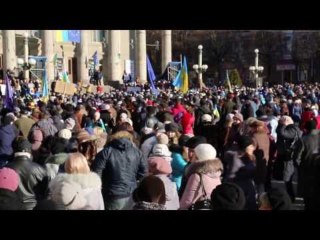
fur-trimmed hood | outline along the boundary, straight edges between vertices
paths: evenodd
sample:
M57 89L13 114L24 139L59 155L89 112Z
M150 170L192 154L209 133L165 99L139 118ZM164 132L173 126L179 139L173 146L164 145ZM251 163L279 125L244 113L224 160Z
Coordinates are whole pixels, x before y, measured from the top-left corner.
M50 190L51 189L54 189L60 182L67 181L72 181L77 183L81 185L82 189L91 188L97 188L101 189L102 184L101 181L100 177L95 173L93 172L91 172L87 174L72 174L62 173L57 175L52 181L49 185Z
M188 178L193 174L197 173L201 174L205 174L212 178L218 178L220 177L223 170L223 166L220 160L221 159L213 159L215 160L211 160L196 162L194 162L187 167L186 174L187 178Z

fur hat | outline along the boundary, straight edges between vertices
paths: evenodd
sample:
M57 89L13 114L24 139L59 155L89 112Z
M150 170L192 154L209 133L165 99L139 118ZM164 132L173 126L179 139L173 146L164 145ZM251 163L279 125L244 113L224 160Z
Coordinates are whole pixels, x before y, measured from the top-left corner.
M154 175L159 174L164 174L168 175L172 173L172 168L170 163L166 160L159 157L151 157L148 162L149 164L149 172Z
M19 176L16 171L12 170L14 169L4 167L0 169L0 189L5 189L9 190L13 192L17 190L19 184L20 178L19 180Z
M71 130L67 129L63 129L59 131L58 136L58 137L69 140L72 136L72 134Z
M212 191L211 196L212 209L215 210L243 210L245 206L246 202L246 198L244 193L242 189L237 185L233 183L221 183L223 184L219 185Z
M204 122L212 122L212 116L208 115L210 114L205 114L201 117L201 121Z
M200 144L194 149L195 155L196 155L198 159L197 161L203 161L212 160L216 158L216 150L212 145L204 143L205 144Z
M157 138L158 143L161 144L168 145L169 141L169 139L167 135L163 133L162 133L158 135Z
M64 181L57 183L53 189L52 188L52 193L51 198L56 204L64 206L67 210L78 210L83 209L86 205L86 199L84 195L83 191L81 187L78 183L70 181Z
M153 155L158 156L172 157L171 156L171 152L169 150L167 145L163 144L155 144L152 151Z

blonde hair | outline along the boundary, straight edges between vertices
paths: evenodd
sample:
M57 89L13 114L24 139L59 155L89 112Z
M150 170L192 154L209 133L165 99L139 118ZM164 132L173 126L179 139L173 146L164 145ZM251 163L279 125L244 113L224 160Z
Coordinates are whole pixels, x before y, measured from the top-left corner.
M81 173L86 174L90 172L90 168L89 167L88 162L85 157L82 153L70 153L69 155L68 153L68 158L65 163L65 172L69 173L70 174L74 174Z

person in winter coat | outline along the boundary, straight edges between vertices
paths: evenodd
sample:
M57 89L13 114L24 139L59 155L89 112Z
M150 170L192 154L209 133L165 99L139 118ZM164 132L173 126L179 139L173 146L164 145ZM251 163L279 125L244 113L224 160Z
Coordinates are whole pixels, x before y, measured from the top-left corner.
M185 108L181 103L181 99L177 97L175 105L171 110L171 112L175 121L178 122L179 122L181 118L187 110Z
M255 159L254 152L255 148L254 143L251 137L247 136L241 136L238 140L238 151L228 151L225 155L225 178L224 182L231 182L236 184L241 187L245 194L246 199L246 203L245 210L257 210L256 199L256 191L254 181L255 174L256 169L255 164Z
M186 104L186 110L181 120L182 130L183 128L183 134L187 134L188 135L193 136L194 134L193 128L195 120L194 113L194 108L193 104L189 102L189 103Z
M154 130L154 126L155 124L152 120L148 120L150 121L147 121L146 126L142 128L142 133L141 142L141 146L140 148L142 152L145 159L146 159L151 155L153 147L157 142L156 134Z
M271 210L275 211L284 210L292 210L292 202L287 192L284 190L277 188L271 188L271 189L261 195L260 196L259 200L260 204L259 210Z
M175 183L170 180L168 176L172 173L172 169L170 164L166 159L161 157L162 156L158 156L156 157L150 158L148 161L149 169L149 173L160 178L163 182L165 187L166 198L166 202L165 205L167 210L175 210L179 209L179 199L176 186Z
M176 184L178 192L181 186L182 180L184 173L185 168L187 164L188 154L188 148L186 147L186 143L190 138L190 136L186 135L182 135L179 139L179 143L180 144L171 146L170 150L172 151L172 160L171 164L172 168L172 173L171 178Z
M23 205L21 200L19 196L16 191L18 188L20 179L19 178L19 174L18 176L17 172L12 169L4 167L5 168L0 168L0 210L23 210Z
M6 164L8 160L10 160L13 153L12 144L13 140L18 136L18 130L13 123L13 118L10 116L5 116L3 124L4 125L0 126L0 167Z
M132 135L126 131L119 131L111 136L111 140L103 150L97 154L92 166L92 170L100 176L102 180L102 191L105 203L105 208L111 210L120 210L124 208L128 202L132 193L137 185L137 181L144 177L148 172L147 162L140 150L136 147L132 141Z
M279 124L277 130L277 158L274 166L279 168L274 170L276 174L280 175L282 172L282 178L281 180L285 181L286 188L293 202L294 202L295 198L292 181L294 176L297 171L296 166L297 166L294 155L299 151L297 144L301 138L302 134L298 127L294 125L292 118L288 116L284 116L279 120Z
M14 140L12 144L14 153L14 159L6 166L15 170L19 174L20 180L19 186L17 192L23 203L23 208L26 210L32 210L36 205L38 200L44 199L47 190L48 184L48 179L47 174L44 168L38 164L32 161L31 152L31 143L26 139L22 137L19 137Z
M165 187L163 182L160 178L151 175L144 178L142 180L138 187L134 190L133 195L133 199L135 203L135 204L132 209L135 210L166 210L166 205L165 207L166 200L166 196Z
M202 116L206 114L209 115L211 115L210 104L204 98L200 100L200 107L198 107L195 111L195 134L198 135L200 134L201 125L202 121Z
M26 108L21 108L21 114L20 118L17 119L14 123L16 127L17 127L20 132L22 136L27 138L30 130L35 123L35 121L28 117L28 113Z
M43 134L43 139L47 138L49 136L53 136L58 132L57 128L53 125L52 119L48 119L50 118L50 113L48 112L44 112L40 114L40 120L34 124L29 133L28 138L31 143L32 140L33 132L38 129L40 129Z
M304 200L306 210L320 210L320 175L319 152L320 136L319 132L316 128L316 121L312 120L307 122L305 126L307 133L302 139L301 144L302 145L299 154L297 154L297 160L296 160L299 165L298 192L301 193Z
M254 152L256 159L256 174L255 181L257 189L258 194L260 195L261 193L265 192L265 185L267 178L267 169L269 158L270 140L267 133L267 128L264 122L260 121L256 120L258 121L255 121L249 126L251 130L250 131L250 135L253 139L254 145L256 148Z
M218 149L218 130L217 126L213 124L213 120L212 116L208 114L204 114L201 119L201 125L199 128L199 135L204 137L206 138L208 143L212 145L217 149Z
M91 172L87 161L83 154L79 153L70 153L67 159L64 164L65 173L58 174L55 178L51 181L49 186L50 192L55 192L55 188L58 188L62 183L67 182L74 182L80 185L83 192L83 195L86 201L85 206L81 209L92 210L104 210L104 203L102 195L101 190L102 185L100 177L95 173Z
M213 189L214 189L221 184L220 176L221 176L223 169L222 162L218 159L216 159L216 150L209 144L200 144L193 150L195 151L196 161L194 162L188 167L186 175L188 179L186 187L180 200L180 209L189 209L192 205L198 201L206 199L210 199L211 194Z

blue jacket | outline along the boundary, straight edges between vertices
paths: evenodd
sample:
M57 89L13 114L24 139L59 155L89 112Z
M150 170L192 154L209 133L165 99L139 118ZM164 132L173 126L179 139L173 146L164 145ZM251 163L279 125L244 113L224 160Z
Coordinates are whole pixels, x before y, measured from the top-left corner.
M16 127L14 125L10 124L9 125L1 126L0 129L0 159L2 159L10 156L13 154L12 143L16 136L18 136L18 131Z
M171 164L172 168L172 181L174 181L175 182L177 186L177 190L179 190L181 186L182 179L184 172L185 167L187 164L187 162L185 161L180 153L177 153L173 152L172 155L172 160Z
M107 147L97 154L92 166L92 170L100 176L102 180L102 192L105 201L129 197L133 192L137 186L137 181L147 175L148 171L147 161L143 156L141 151L128 139L123 137L121 138L112 140Z

